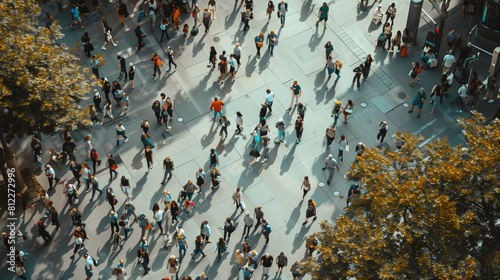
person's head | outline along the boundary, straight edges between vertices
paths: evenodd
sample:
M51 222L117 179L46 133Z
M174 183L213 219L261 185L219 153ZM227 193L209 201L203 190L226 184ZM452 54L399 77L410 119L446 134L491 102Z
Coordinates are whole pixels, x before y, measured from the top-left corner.
M363 68L363 64L361 64L360 63L359 68Z
M331 154L329 154L328 158L331 159L333 158L333 155Z
M112 209L110 212L110 216L114 216L115 214L115 213ZM76 210L76 209L75 208L75 210Z
M208 220L204 220L204 223L205 225L208 224Z
M231 218L229 217L227 217L226 220L226 222L230 223L231 222Z
M108 159L112 159L113 158L112 154L108 154Z
M50 170L51 168L51 167L48 163L45 167L45 170Z
M150 146L146 146L145 149L146 152L150 152L151 150Z
M256 208L260 210L261 208L262 210L262 206L260 205L259 204Z
M323 4L323 7L327 7L327 3L325 1Z
M258 37L259 36L261 38L265 37L264 36L264 34L263 33L259 33Z
M387 122L385 121L383 121L382 124L383 126L387 126Z
M341 135L341 140L345 140L346 139L345 135Z
M450 32L453 34L455 34L455 30L454 29Z
M299 83L295 80L294 82L293 82L294 87L295 86Z
M271 38L272 37L276 36L275 35L275 31L271 30L273 31L270 31Z
M300 102L298 105L299 108L302 108L303 106L302 102L301 104Z
M353 104L352 100L348 100L348 103L351 107Z
M393 3L390 5L393 9L395 7L395 3Z
M147 134L146 133L142 133L141 136L141 138L144 138L142 139L147 138Z
M424 93L424 88L422 86L420 89L420 93Z
M239 188L238 186L236 189L237 192L240 192L241 190L240 186Z
M261 223L264 225L268 224L267 223L267 220L262 219Z
M261 126L265 126L267 123L265 119L262 119L260 122Z
M122 58L119 54L117 57L118 60L121 60Z
M216 97L215 96L213 100L215 101L218 101L218 98Z
M95 61L96 60L96 56L92 56L92 60Z
M250 14L252 12L250 11L252 10L248 9L247 8L246 13Z
M335 130L334 126L330 126L329 129L330 131L334 131Z
M212 148L210 151L212 155L213 154L215 153L215 149Z
M299 115L297 118L297 121L301 122L302 120L302 119Z
M141 29L142 28L140 24L137 26L137 29Z
M171 260L175 260L177 258L173 255L171 255L170 258Z
M121 122L122 121L118 122L118 124L116 125L121 126L124 124Z
M284 256L284 252L282 252L281 251L280 256Z
M331 61L333 59L332 56L328 56L328 61Z
M39 225L43 225L43 223L40 219L37 223ZM1 236L5 237L7 236L5 232L1 234L3 235ZM4 235L5 233L5 236Z

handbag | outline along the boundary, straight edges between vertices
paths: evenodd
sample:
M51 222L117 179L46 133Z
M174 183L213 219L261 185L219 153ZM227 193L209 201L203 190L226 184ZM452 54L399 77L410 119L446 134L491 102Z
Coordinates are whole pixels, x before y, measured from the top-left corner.
M351 114L353 113L351 112L353 112L351 108L346 108L345 111L346 113Z
M260 153L259 152L255 150L251 150L249 154L251 156L255 157L259 157L260 155Z
M240 201L240 205L242 210L244 210L245 209L245 205L243 201L241 199Z
M281 14L279 10L277 13L277 17L279 18Z
M111 170L115 170L119 167L118 166L117 164L113 164L111 167Z
M88 249L84 246L78 250L79 257L80 256L81 256L85 255L88 251Z

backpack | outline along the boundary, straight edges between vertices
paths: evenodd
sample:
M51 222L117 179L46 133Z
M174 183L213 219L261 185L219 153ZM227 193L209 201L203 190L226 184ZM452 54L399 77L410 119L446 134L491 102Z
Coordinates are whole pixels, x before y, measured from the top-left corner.
M334 110L334 114L338 114L339 113L341 108L341 104L335 104Z
M226 126L230 126L230 124L231 124L229 120L226 120L225 123Z
M401 57L405 57L408 53L408 52L407 48L406 43L404 43L401 48L401 49L400 53Z
M115 93L115 97L118 98L123 98L123 91L121 90L117 90Z

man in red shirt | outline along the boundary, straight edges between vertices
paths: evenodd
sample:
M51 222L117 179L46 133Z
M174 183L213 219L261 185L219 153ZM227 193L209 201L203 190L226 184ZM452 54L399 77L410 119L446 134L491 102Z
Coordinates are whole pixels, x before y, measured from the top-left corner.
M222 119L222 107L224 104L224 102L220 100L219 101L217 97L214 97L214 101L211 103L210 110L212 110L214 111L214 115L213 120L217 119L216 118L217 113L219 113L219 114ZM219 122L221 122L220 119Z

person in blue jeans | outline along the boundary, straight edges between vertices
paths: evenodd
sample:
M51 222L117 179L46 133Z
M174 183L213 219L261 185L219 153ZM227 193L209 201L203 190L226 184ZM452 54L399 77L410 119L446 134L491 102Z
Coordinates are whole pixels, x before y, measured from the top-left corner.
M183 236L179 234L176 239L176 245L180 246L179 247L179 257L182 258L187 251L188 246L186 240Z
M271 56L273 56L273 52L274 48L277 43L278 38L274 31L271 31L270 34L268 34L266 42L267 45L268 43L268 49L270 50L271 54Z
M193 253L191 255L193 260L197 254L200 253L205 257L207 255L203 252L202 247L203 243L203 239L201 235L199 235L196 237L195 244L195 249Z
M277 140L281 143L283 143L283 141L285 134L285 127L286 125L284 120L282 119L284 118L280 118L275 125L278 130L278 138Z
M286 1L280 1L282 2L278 4L278 13L280 14L280 18L281 26L282 27L284 26L286 13L288 10L288 3L284 2Z
M90 201L93 201L94 196L97 190L99 192L99 196L104 192L100 189L99 188L98 180L95 178L95 174L94 174L92 175L91 176L90 183L92 186L92 195Z

